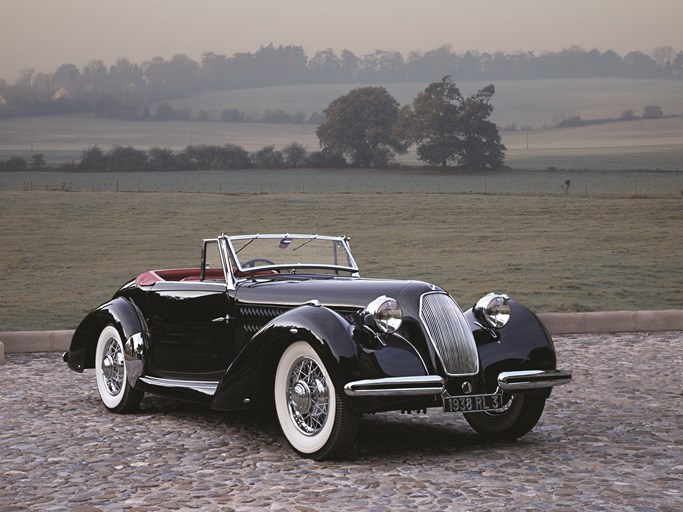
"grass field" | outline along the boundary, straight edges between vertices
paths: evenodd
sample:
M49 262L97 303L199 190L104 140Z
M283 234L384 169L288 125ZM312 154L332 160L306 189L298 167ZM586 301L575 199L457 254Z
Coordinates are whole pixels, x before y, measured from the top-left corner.
M538 311L629 310L683 308L683 260L680 241L683 237L683 200L679 197L653 199L445 194L325 194L305 193L224 195L197 193L29 192L0 190L0 330L74 328L87 311L109 298L120 284L146 269L198 264L201 239L222 233L274 232L309 232L350 235L353 251L365 277L416 278L439 284L448 290L467 308L484 292L504 291Z

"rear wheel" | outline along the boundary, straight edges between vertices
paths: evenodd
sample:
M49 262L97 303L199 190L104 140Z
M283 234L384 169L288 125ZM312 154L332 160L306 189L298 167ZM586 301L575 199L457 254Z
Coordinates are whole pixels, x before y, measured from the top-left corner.
M338 394L327 370L319 355L308 342L300 341L292 344L282 354L276 371L274 387L274 395L278 421L287 440L298 453L307 458L322 460L344 455L349 449L355 437L359 422L359 416L344 403Z
M95 366L97 387L101 400L107 409L116 413L126 413L135 410L138 406L143 396L143 392L132 388L128 382L122 338L118 330L113 325L107 325L100 334L97 344L95 358Z
M538 422L544 410L545 398L531 395L518 393L511 395L504 408L500 411L490 411L464 414L466 419L473 429L483 436L490 439L516 439L528 433Z

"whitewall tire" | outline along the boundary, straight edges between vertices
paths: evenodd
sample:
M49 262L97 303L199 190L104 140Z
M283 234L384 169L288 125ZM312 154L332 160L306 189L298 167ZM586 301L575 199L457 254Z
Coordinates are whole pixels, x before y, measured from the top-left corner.
M308 342L298 341L288 347L281 356L276 371L274 387L274 396L278 420L285 437L292 447L304 457L322 460L346 454L354 439L358 426L358 416L338 395L329 373L321 358Z
M106 408L112 412L125 413L136 409L140 402L143 395L142 391L133 389L128 382L122 338L118 330L113 325L107 325L100 334L97 343L95 357L95 367L97 388L101 399Z

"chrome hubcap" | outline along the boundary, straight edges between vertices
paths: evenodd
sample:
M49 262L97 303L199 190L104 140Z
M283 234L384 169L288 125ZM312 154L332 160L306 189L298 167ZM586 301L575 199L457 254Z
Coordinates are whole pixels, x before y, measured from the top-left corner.
M312 358L301 357L293 364L289 373L288 398L289 411L290 417L298 430L305 435L314 435L321 431L328 417L329 405L329 391L325 376L321 368Z
M292 390L290 399L293 410L300 415L306 414L310 411L312 402L311 399L311 392L307 384L302 381L298 381L295 385Z
M111 337L106 343L101 366L102 368L103 380L107 390L112 396L116 396L121 390L123 386L125 377L124 368L124 358L119 342Z

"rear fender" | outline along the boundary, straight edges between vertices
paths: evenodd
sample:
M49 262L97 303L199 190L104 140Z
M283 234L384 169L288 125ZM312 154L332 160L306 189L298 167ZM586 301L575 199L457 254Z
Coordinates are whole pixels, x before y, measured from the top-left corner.
M140 309L129 299L124 297L118 297L108 302L103 304L88 314L75 331L66 358L69 367L74 371L81 372L86 368L94 368L97 341L102 330L106 325L111 324L118 330L124 343L125 355L129 383L134 386L142 372L144 365L145 350L148 338L148 330Z

